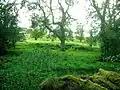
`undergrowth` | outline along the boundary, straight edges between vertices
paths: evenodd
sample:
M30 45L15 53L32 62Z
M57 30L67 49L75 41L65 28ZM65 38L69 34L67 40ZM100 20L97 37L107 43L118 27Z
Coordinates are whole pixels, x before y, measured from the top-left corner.
M6 56L6 58L11 59L7 62L3 63L2 64L0 71L0 78L1 90L38 90L39 88L40 83L47 78L58 76L67 75L65 74L71 75L69 74L76 75L90 75L97 71L100 68L111 70L115 71L120 72L120 70L119 63L115 62L114 63L110 62L101 62L96 60L99 58L99 51L93 50L83 50L85 49L79 50L74 50L70 48L64 52L59 51L61 50L55 49L51 49L43 47L39 47L39 45L23 45L21 48L18 44L16 51L16 54L11 52L11 54Z

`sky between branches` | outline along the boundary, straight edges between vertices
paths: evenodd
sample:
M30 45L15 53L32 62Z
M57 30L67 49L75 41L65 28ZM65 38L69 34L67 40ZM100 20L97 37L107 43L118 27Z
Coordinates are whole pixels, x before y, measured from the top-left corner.
M78 19L78 22L83 24L84 26L84 30L85 30L84 34L85 36L89 36L88 31L89 33L90 27L89 22L88 24L86 19L87 13L87 11L86 11L89 6L89 3L85 1L87 0L79 0L79 3L75 5L71 8L70 13L73 18ZM31 20L30 16L32 15L32 12L28 10L26 9L28 8L23 7L25 8L22 8L19 12L19 21L21 21L17 24L21 27L28 28L32 25L31 24L30 18ZM72 22L72 25L70 26L72 31L75 32L76 30L76 24L77 26L76 22ZM100 3L104 0L96 0ZM22 0L17 0L17 3L20 3L21 1ZM13 1L15 0L10 0ZM32 0L28 0L30 1ZM54 5L54 2L53 3Z

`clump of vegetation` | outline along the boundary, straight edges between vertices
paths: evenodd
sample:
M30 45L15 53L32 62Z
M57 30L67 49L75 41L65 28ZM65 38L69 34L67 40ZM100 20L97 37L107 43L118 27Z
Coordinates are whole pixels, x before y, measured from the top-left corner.
M92 76L83 79L83 78L76 76L69 75L61 77L57 77L48 79L44 81L40 84L41 90L120 90L120 75L119 73L111 72L113 71L108 71L101 69L99 69L98 73L97 73Z
M1 56L7 53L7 51L10 46L10 45L15 48L15 45L16 41L20 40L21 37L20 32L21 29L19 28L17 24L18 22L18 8L16 6L15 2L9 3L8 1L8 3L4 1L0 1L0 56Z
M120 27L119 29L120 25L120 19L119 15L120 16L118 12L119 12L119 5L120 1L118 0L116 0L113 2L109 0L104 0L106 1L102 2L100 6L97 4L99 4L96 0L92 0L91 2L91 6L95 9L92 10L91 8L91 12L90 15L92 12L92 15L90 16L94 17L92 16L96 17L96 15L99 19L94 18L95 21L94 22L96 21L97 23L97 20L100 20L100 22L98 26L100 25L99 30L100 28L99 37L100 35L101 46L100 44L101 48L101 56L103 57L107 57L116 55L120 54L120 31L119 33ZM112 9L109 8L112 6ZM103 9L98 9L101 8ZM102 10L102 14L101 12ZM96 13L93 13L94 12Z
M120 54L117 54L119 55L105 57L102 58L102 61L106 61L115 62L120 62Z

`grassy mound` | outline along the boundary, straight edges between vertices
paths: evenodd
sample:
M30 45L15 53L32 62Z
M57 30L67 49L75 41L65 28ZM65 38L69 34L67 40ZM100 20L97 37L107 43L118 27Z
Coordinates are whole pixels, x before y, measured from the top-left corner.
M108 71L101 69L99 69L98 73L95 73L94 75L87 77L78 77L70 75L59 77L51 78L46 80L40 84L41 90L120 90L120 74L116 73L117 72Z

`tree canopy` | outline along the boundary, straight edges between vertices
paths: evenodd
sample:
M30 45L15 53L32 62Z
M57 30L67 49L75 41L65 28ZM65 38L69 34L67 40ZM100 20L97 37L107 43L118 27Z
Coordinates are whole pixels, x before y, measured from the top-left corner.
M9 44L12 43L13 45L13 47L15 47L16 37L18 36L19 32L20 29L19 29L17 25L18 19L17 20L18 14L18 10L15 4L15 2L11 3L4 3L4 1L1 1L0 6L0 47L1 51L0 54L2 55L6 52L6 48L7 49Z
M120 21L120 16L119 18L120 14L119 5L119 0L106 0L101 3L102 4L97 4L99 3L95 0L91 0L91 6L93 7L92 14L94 14L93 18L96 18L96 16L98 21L99 19L100 23L100 32L99 32L101 40L101 48L102 56L104 57L108 56L115 55L119 54L120 50L120 47L118 43L120 43L119 36L120 36L119 31L119 26L118 22Z

